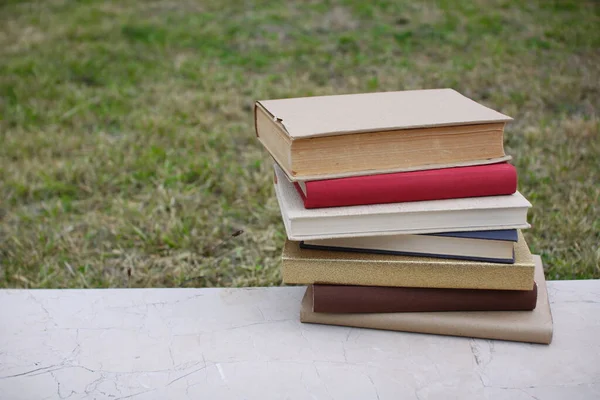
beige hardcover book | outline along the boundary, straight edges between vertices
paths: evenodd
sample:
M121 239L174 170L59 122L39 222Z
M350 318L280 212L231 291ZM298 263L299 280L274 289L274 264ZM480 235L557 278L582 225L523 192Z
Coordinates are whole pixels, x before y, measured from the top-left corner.
M282 255L282 277L285 284L326 284L376 286L472 289L523 290L532 290L534 283L534 264L532 256L521 232L519 232L519 240L515 247L515 264L509 264L408 256L302 249L298 242L286 241Z
M542 263L539 256L535 256L535 277L538 287L538 295L536 307L533 311L504 311L442 312L396 313L351 314L313 313L313 301L310 287L308 288L301 305L300 320L306 323L312 323L410 332L457 336L548 344L552 341L553 324Z
M282 167L291 180L309 180L333 178L346 176L483 164L504 161L511 158L505 155L503 145L503 128L511 118L484 106L451 89L433 89L405 91L297 98L258 101L255 106L255 130L260 141Z

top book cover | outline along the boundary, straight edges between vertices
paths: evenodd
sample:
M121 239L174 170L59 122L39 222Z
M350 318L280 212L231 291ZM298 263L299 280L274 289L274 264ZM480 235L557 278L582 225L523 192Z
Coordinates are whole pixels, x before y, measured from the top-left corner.
M482 105L474 101L452 89L438 89L415 90L358 94L319 96L257 101L257 105L263 108L275 121L279 122L289 136L294 139L345 134L447 126L467 125L510 122L512 118Z
M255 107L255 128L258 139L283 169L291 181L305 181L396 172L422 170L497 163L511 159L504 153L503 142L504 125L512 118L483 106L451 89L437 89L296 98L257 101Z

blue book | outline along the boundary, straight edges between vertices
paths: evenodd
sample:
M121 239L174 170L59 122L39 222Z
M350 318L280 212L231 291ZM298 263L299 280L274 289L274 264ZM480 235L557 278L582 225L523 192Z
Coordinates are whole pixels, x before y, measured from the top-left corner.
M387 254L417 256L491 262L510 264L514 264L514 245L518 240L518 234L517 229L511 230L500 230L469 232L455 232L417 235L398 235L309 240L300 242L300 248L331 251L340 251Z
M459 232L451 232L441 233L427 234L434 236L444 236L460 238L480 239L491 240L507 241L511 241L516 243L518 240L518 231L515 229L511 229L507 230L499 230L481 231Z

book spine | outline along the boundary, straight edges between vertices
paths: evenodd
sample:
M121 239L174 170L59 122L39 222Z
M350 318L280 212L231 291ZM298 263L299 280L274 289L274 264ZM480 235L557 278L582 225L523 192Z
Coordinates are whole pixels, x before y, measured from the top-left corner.
M396 173L313 181L306 181L306 196L302 195L305 208L318 208L419 201L503 195L509 195L515 193L517 188L517 173L515 167L507 163L501 163L488 165Z
M373 287L326 285L313 285L313 311L321 313L386 313L411 312L464 311L529 311L535 308L537 300L537 284L531 291L498 290L440 289L395 287Z

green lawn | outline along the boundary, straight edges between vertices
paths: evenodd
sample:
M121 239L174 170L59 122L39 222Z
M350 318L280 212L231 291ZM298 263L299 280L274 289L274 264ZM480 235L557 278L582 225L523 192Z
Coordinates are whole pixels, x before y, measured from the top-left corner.
M284 232L271 184L271 163L255 137L252 116L253 101L259 99L406 89L450 87L516 119L507 127L505 145L519 171L519 189L535 205L528 216L533 228L525 233L533 251L542 255L549 279L600 278L600 6L594 1L431 1L425 2L311 1L57 1L28 2L0 0L0 287L107 287L280 285L279 258Z

